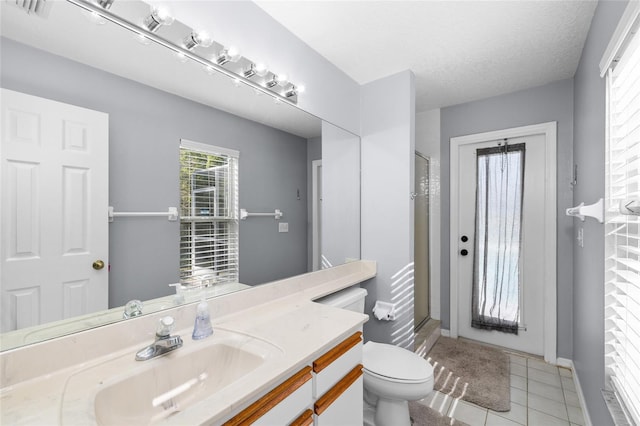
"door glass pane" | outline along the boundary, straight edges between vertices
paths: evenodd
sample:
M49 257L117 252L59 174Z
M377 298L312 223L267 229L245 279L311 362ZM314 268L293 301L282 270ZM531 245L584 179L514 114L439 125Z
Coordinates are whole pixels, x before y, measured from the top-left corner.
M525 144L509 145L504 146L477 150L476 227L475 238L473 288L472 305L472 327L517 334L520 315L521 272L520 267L523 188Z

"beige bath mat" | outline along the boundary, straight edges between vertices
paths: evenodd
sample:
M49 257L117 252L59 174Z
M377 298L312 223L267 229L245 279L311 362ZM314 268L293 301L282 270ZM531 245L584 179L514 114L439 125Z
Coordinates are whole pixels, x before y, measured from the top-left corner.
M469 342L463 340L440 337L429 353L425 356L434 366L434 389L449 395L453 398L460 398L471 403L496 411L503 412L510 410L510 360L508 355L500 350Z

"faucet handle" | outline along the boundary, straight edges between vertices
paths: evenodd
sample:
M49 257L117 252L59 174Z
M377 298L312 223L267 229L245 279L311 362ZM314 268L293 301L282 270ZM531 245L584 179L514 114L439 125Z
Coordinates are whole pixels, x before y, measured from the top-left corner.
M174 326L175 321L173 317L169 316L165 316L160 319L158 327L156 333L157 336L162 338L169 337L172 330Z
M135 300L128 301L124 308L123 318L126 319L141 315L142 315L143 303L139 300Z

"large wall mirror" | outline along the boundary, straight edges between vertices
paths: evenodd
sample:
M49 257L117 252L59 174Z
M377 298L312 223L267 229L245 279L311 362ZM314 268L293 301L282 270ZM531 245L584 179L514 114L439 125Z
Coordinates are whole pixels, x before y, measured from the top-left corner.
M160 44L142 42L131 32L112 23L102 22L69 2L49 2L45 14L27 13L10 1L1 4L2 170L1 230L2 350L122 320L127 301L142 300L142 314L213 296L333 266L360 258L360 141L357 136L274 98L180 57ZM236 155L237 189L229 214L216 213L234 226L196 237L218 239L234 227L237 237L221 246L207 246L211 252L237 246L237 276L229 281L213 267L201 267L201 280L192 277L178 296L174 284L181 282L180 270L188 257L184 250L185 224L189 216L196 225L220 205L219 195L205 206L194 202L186 214L181 146L208 146L216 152L189 176L194 185L206 175L219 194L222 181L229 188L229 175L219 175L225 164L215 162ZM52 177L43 171L48 161L58 155L47 152L31 157L27 144L41 146L51 144L74 151L77 158L91 151L101 157L89 166L70 166ZM50 119L68 108L104 113L108 154L94 150L93 128L84 127L84 119L63 119L57 128ZM139 1L114 2L112 9L136 23L149 14L149 5ZM106 253L88 255L96 222L106 229ZM177 221L165 216L117 216L119 212L166 213L170 206L178 209ZM95 277L102 278L106 286L98 297L87 288ZM90 188L103 168L107 195ZM282 217L260 216L237 217L241 208L250 213L282 212ZM55 252L63 260L50 262L61 276L46 268L45 254ZM177 21L165 31L186 34L189 29ZM98 196L98 219L91 219L93 197ZM128 315L138 315L139 307L130 305ZM204 191L203 186L193 187L190 194ZM116 213L109 223L108 206Z

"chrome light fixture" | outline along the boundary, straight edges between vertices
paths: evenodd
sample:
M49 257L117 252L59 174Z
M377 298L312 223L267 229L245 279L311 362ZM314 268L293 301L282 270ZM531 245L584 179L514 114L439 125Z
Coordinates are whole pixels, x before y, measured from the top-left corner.
M254 63L250 63L249 68L243 71L243 74L245 78L249 79L256 75L255 65Z
M170 15L166 9L156 6L151 7L151 13L145 18L144 23L145 27L151 32L157 31L160 26L165 25L167 26L173 24L174 18Z
M271 79L265 82L265 84L267 88L272 88L276 86L278 84L277 77L276 75L273 75Z
M184 39L184 48L190 51L194 49L196 46L200 46L204 48L210 47L213 41L206 32L197 32L193 31L189 36Z
M232 46L226 47L212 39L206 32L185 28L190 34L182 40L178 37L161 36L156 33L161 26L173 24L174 19L167 11L157 7L152 7L150 14L144 17L141 22L136 24L125 18L118 15L110 10L114 0L66 0L81 8L104 23L108 21L120 26L136 34L145 43L152 42L171 50L182 63L189 60L201 65L206 72L210 73L217 72L231 78L234 85L243 84L253 88L258 95L267 94L273 97L278 104L284 102L296 105L298 96L303 90L303 86L297 86L292 83L285 74L276 74L268 70L267 66L262 63L252 61L248 58L241 56L238 50ZM215 45L211 50L220 52L214 55L201 51ZM179 22L181 29L186 26ZM196 50L196 46L202 49Z
M237 48L233 47L225 48L218 54L216 61L219 65L223 65L229 62L237 62L241 57L241 56Z
M97 0L96 3L101 7L104 9L108 10L111 7L114 0Z
M268 72L267 66L263 63L257 63L255 66L255 70L257 75L261 77L264 77Z
M285 74L279 74L275 76L275 78L276 82L282 86L284 86L287 84L288 80L288 76Z
M291 98L298 95L299 92L298 91L295 85L292 84L289 88L284 91L284 96L288 97L286 98Z

